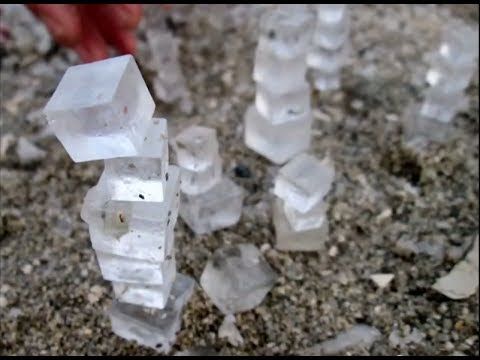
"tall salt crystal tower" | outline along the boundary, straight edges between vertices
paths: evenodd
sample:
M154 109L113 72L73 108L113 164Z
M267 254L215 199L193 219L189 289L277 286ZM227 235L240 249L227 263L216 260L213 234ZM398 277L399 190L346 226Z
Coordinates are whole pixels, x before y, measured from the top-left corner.
M475 29L458 19L452 19L446 25L443 31L441 43L434 53L429 55L430 68L425 76L429 87L426 92L424 100L421 105L411 107L406 120L406 137L409 142L423 144L424 140L445 141L453 132L452 120L457 112L464 110L468 107L468 99L465 92L478 66L479 38L478 25Z
M291 160L280 169L275 181L273 192L276 196L273 208L273 218L276 234L276 247L281 250L292 251L315 251L324 249L325 244L329 234L329 226L327 216L328 205L324 198L329 192L335 176L334 169L327 158L320 161L310 154L302 153Z
M261 20L259 41L256 49L253 76L256 83L256 92L255 103L248 108L245 114L245 142L248 147L277 164L284 163L297 154L307 149L310 144L312 117L310 99L310 87L306 80L306 59L307 51L310 45L312 19L306 6L301 4L281 4L272 10L265 13Z
M350 20L348 8L347 4L319 4L315 5L317 14L315 28L312 40L312 47L307 57L307 61L308 67L312 69L315 88L321 91L334 90L340 88L341 73L341 69L346 60L349 31L349 24Z
M105 167L97 185L87 192L81 212L82 219L88 224L91 240L103 277L112 283L114 296L112 305L108 312L114 333L122 337L163 352L168 352L180 327L182 310L194 288L194 280L176 272L174 245L174 228L178 214L180 178L179 168L168 164L168 148L167 123L165 119L152 117L155 105L134 59L130 54L110 59L71 67L66 72L44 110L50 125L72 159L76 162L104 159Z

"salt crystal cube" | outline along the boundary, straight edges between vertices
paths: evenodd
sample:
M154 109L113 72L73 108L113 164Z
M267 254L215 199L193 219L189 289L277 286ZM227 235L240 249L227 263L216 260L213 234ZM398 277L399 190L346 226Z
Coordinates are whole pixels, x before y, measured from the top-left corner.
M258 111L261 115L269 120L274 124L278 124L290 121L295 120L301 115L310 112L310 87L305 81L302 85L287 92L279 92L277 88L257 83L256 100L256 106Z
M253 244L236 244L234 245L226 245L217 249L209 260L201 276L200 281L202 287L215 305L226 315L251 310L260 304L273 286L278 276L271 268L258 249Z
M291 228L295 231L303 231L312 229L317 228L323 225L326 220L326 214L327 206L325 202L320 201L315 205L308 211L304 213L300 212L293 207L288 204L289 203L284 202L284 213L289 223Z
M248 147L277 164L285 163L288 159L305 150L310 146L312 116L310 112L299 115L296 120L294 120L278 124L273 124L259 113L255 106L250 106L245 113L245 142Z
M115 298L121 302L162 309L166 306L175 277L176 273L171 270L167 275L168 277L163 285L150 285L136 284L116 282L112 282Z
M323 221L320 226L303 230L297 230L292 227L286 216L285 211L284 201L276 197L273 208L273 221L275 229L276 243L275 247L280 250L289 251L316 251L325 249L325 243L328 239L329 231L329 224L327 220Z
M335 175L334 169L325 162L321 162L313 156L305 153L302 153L294 158L281 168L275 181L274 190L275 195L281 198L297 210L304 213L313 208L329 191Z
M168 352L175 341L176 334L179 330L181 325L181 314L183 309L193 292L195 284L194 279L177 273L169 299L164 309L149 308L142 306L116 301L113 302L111 307L108 312L112 327L113 332L117 335L126 339L136 341L140 344L154 349L160 352Z
M198 194L207 191L220 181L222 174L222 159L217 155L212 164L209 166L201 170L195 171L185 168L181 168L181 188L182 192L192 195Z
M54 132L63 145L73 161L78 162L129 156L136 156L147 131L149 123L154 111L155 105L132 55L125 55L119 57L70 67L65 73L58 86L45 108L44 112Z
M180 198L179 193L179 168L175 166L168 166L169 177L166 188L165 201L161 203L117 201L110 200L104 181L100 180L99 184L88 191L83 204L81 212L82 219L89 224L89 229L93 247L98 251L145 260L164 260L173 244L173 230L177 218Z
M271 11L266 12L262 17L260 21L260 36L259 43L261 47L266 46L280 58L291 58L307 51L311 37L312 18L304 4L289 4L288 6L282 5Z
M190 126L178 134L174 139L172 145L176 153L179 166L194 171L200 171L212 165L215 161L218 154L219 148L215 129L199 126Z
M244 196L244 190L228 178L224 178L206 192L195 195L191 195L184 193L181 194L180 216L195 233L200 234L206 233L230 226L238 222L241 215Z
M306 56L305 52L288 59L279 58L270 50L259 44L256 50L255 55L253 74L253 78L257 83L268 84L272 87L275 87L280 92L285 92L300 87L304 84L306 77L307 65L305 56Z
M130 283L148 285L163 285L171 278L170 273L175 271L175 260L173 252L167 256L165 261L149 261L114 255L97 251L96 254L103 278L109 281L115 282Z

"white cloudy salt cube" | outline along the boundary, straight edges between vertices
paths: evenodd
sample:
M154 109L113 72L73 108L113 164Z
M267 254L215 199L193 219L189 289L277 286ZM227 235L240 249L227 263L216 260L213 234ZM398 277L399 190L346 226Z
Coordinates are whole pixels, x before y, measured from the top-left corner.
M173 230L178 216L179 200L179 169L175 166L169 166L169 180L166 187L165 201L161 203L151 203L116 201L109 200L109 196L102 182L88 191L81 212L82 219L89 224L89 228L92 245L94 249L103 252L140 259L151 260L164 260L173 244Z
M274 190L275 195L281 198L297 210L304 213L313 208L329 191L335 176L334 170L324 159L323 163L313 156L305 153L296 156L280 169L275 181Z
M468 97L462 92L447 94L443 94L434 88L432 88L426 91L425 100L420 109L420 114L425 117L435 119L439 122L447 123L451 121L457 112L466 109L468 106Z
M160 285L164 284L168 281L170 272L175 270L175 260L173 251L167 256L165 261L152 261L140 260L128 257L114 255L97 251L96 254L98 262L103 278L109 281L127 283L134 283L148 285Z
M330 24L334 25L346 21L348 8L346 4L316 4L317 17L317 21L326 24Z
M209 259L200 279L201 286L215 305L225 314L232 314L250 310L259 305L273 286L278 276L272 269L259 250L253 244L236 244L234 245L225 245L214 252L213 256Z
M241 216L243 201L245 194L244 190L228 178L224 178L207 191L196 195L192 195L181 193L181 204L179 214L183 220L195 233L201 234L210 232L236 224Z
M175 277L176 273L175 271L170 271L167 275L168 277L163 285L150 285L136 284L116 282L112 282L115 298L122 302L155 308L162 309L166 306Z
M271 11L267 11L262 17L260 21L260 29L259 46L264 47L268 47L276 56L284 59L295 57L302 53L304 54L308 49L311 36L312 17L304 4L290 4L288 5L282 5Z
M164 189L164 185L168 164L168 154L167 125L165 119L157 118L150 120L149 132L145 135L141 148L137 157L124 157L105 160L105 170L101 177L106 181L110 196L112 200L123 201L146 201L159 202L163 201Z
M296 88L301 87L305 81L307 68L306 58L306 54L302 53L294 57L287 59L278 58L274 53L263 46L260 43L256 50L253 71L253 78L257 83L268 84L272 87L274 87L280 92L284 92Z
M335 90L340 88L340 73L338 72L330 73L326 73L321 70L313 68L312 71L312 75L315 88L320 91L328 91Z
M140 344L154 349L160 352L168 352L175 341L176 333L180 330L182 310L193 292L195 284L194 280L187 276L181 274L177 274L167 303L164 309L157 309L116 301L113 302L108 312L112 327L113 332L117 335L126 339L136 341Z
M310 112L301 115L295 120L290 121L278 124L273 124L259 113L255 106L250 106L245 113L245 142L248 147L277 164L282 164L295 155L305 150L310 146L312 117Z
M345 51L331 51L320 48L315 48L307 55L307 62L308 66L316 69L320 69L322 73L328 74L332 74L337 75L344 64L345 60Z
M306 81L302 85L287 92L279 92L277 88L259 83L257 83L257 87L255 103L258 112L274 124L277 124L298 119L299 116L310 111L310 87Z
M291 228L295 231L303 231L317 228L323 225L326 220L327 203L320 201L315 205L308 211L304 213L300 212L292 206L291 206L286 202L284 202L284 210L285 216L289 223Z
M222 160L218 154L215 159L211 165L201 170L195 171L190 170L186 168L181 168L181 188L182 192L193 195L208 191L210 189L219 182L222 176Z
M216 131L215 129L201 126L190 126L178 134L173 140L172 145L176 153L178 163L180 167L194 171L200 171L212 165L215 161L218 155L219 148Z
M132 55L126 55L99 61L70 67L66 72L44 110L50 125L56 135L63 145L73 161L78 162L137 155L145 136L149 123L154 111L155 105L136 63Z
M459 66L474 62L478 59L479 45L479 31L478 26L474 27L468 25L463 21L457 18L448 21L444 28L442 36L442 41L439 50L439 54L452 64Z
M326 218L319 226L313 228L302 230L297 230L292 227L289 220L287 218L284 209L284 201L276 197L273 208L273 221L275 229L276 242L275 247L280 250L287 251L316 251L325 249L325 244L328 239L329 233L329 224Z

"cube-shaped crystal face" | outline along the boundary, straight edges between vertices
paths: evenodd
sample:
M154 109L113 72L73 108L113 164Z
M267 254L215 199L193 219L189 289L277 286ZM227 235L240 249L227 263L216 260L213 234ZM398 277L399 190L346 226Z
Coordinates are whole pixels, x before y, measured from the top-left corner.
M316 7L318 21L326 24L330 24L334 25L346 20L348 8L346 4L317 4Z
M308 211L324 197L329 191L335 175L333 167L329 166L326 160L322 162L313 156L305 153L302 153L294 158L279 170L279 174L275 180L274 193L288 203L288 205L293 207L297 210L304 213Z
M234 225L240 218L242 210L243 201L245 194L244 190L228 178L224 178L207 191L196 195L181 194L181 204L179 212L183 220L195 233L200 234L211 232L216 230Z
M307 58L307 62L308 66L315 69L319 69L325 74L337 74L341 68L344 64L346 55L346 49L343 51L334 51L328 50L321 48L315 48L308 54Z
M311 37L311 29L313 19L308 12L305 4L290 4L288 5L281 5L272 11L265 13L261 20L260 27L260 35L259 46L267 46L281 58L290 58L296 56L300 53L307 51Z
M193 171L186 168L181 168L181 180L182 178L181 189L182 191L188 194L198 194L209 190L213 186L220 181L222 174L222 159L217 155L213 163L209 166L201 170L197 171Z
M278 124L274 124L268 119L260 114L255 106L250 106L245 114L245 142L248 147L277 164L282 164L292 157L308 148L310 144L311 134L311 126L312 118L310 112L299 115L296 120L285 122Z
M195 171L201 170L211 165L218 154L218 148L219 148L215 129L199 126L191 126L178 134L175 138L173 143L173 147L176 152L178 163L180 167Z
M257 83L256 101L256 105L258 112L268 119L274 124L277 124L298 119L299 116L310 112L310 87L305 81L302 85L287 92L278 92L276 88L267 86Z
M203 272L200 280L203 288L207 294L219 309L226 314L230 314L249 310L259 305L275 283L277 276L260 252L254 245L248 244L237 244L235 245L228 245L217 249L209 260Z
M140 148L154 111L155 105L136 63L131 54L105 60L70 67L66 72L44 110L50 125L72 159L77 162L137 155Z
M323 225L324 221L326 221L326 214L327 206L325 202L320 201L311 209L305 213L301 213L295 208L284 202L284 210L285 216L289 223L291 228L296 231L304 231L313 229L318 228Z
M255 53L255 62L253 72L253 78L257 83L268 84L272 87L274 87L280 92L285 92L300 86L305 82L307 67L307 65L304 52L294 57L287 59L279 59L270 49L260 46L258 46Z
M450 20L444 28L442 41L440 46L439 53L445 58L452 63L459 64L464 64L474 62L478 59L479 45L479 30L477 25L475 28L468 25L459 19Z

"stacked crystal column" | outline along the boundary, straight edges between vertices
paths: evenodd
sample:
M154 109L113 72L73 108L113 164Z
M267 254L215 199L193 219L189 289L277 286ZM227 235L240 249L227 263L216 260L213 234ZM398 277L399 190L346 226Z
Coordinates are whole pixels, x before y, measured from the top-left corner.
M161 351L168 351L180 326L182 308L193 290L194 282L189 277L177 274L174 252L174 231L179 205L180 172L177 166L168 165L168 140L166 119L152 118L155 106L133 57L127 55L102 61L70 67L66 72L44 111L56 135L74 161L79 162L104 159L105 167L98 183L87 192L81 212L82 219L88 224L91 240L103 277L112 283L115 298L109 312L113 330L118 335Z
M180 215L189 227L198 235L231 226L238 222L241 215L244 195L244 190L229 179L222 176L222 160L219 154L219 147L215 129L199 126L191 126L180 132L174 139L172 144L177 156L177 161L181 168L181 205Z
M277 197L274 204L273 218L276 234L276 247L281 250L314 251L324 249L324 244L328 237L329 230L328 221L326 215L327 205L324 199L331 187L335 175L334 170L327 159L320 161L311 155L302 153L291 160L279 170L274 186L274 193Z
M312 48L307 57L308 66L312 69L312 73L315 88L322 91L338 89L340 87L341 69L345 62L347 51L347 41L349 33L349 14L347 4L320 4L316 5L317 17L315 30L312 39Z
M256 83L256 94L255 103L248 108L245 114L245 142L248 147L277 164L282 164L295 155L307 149L310 144L312 117L310 99L310 87L306 80L306 55L310 44L312 19L305 5L286 5L282 4L262 16L260 27L260 35L255 55L253 77Z
M465 90L469 84L478 65L479 37L479 30L468 25L458 19L454 19L447 24L443 32L441 44L435 52L430 55L430 68L426 76L426 80L430 87L426 91L424 102L416 108L412 109L407 118L407 137L411 140L423 138L441 141L446 140L453 130L451 122L457 112L465 109L468 105L468 99L465 94Z

